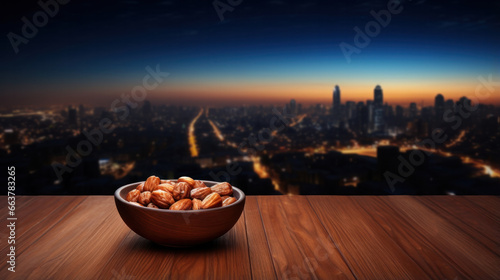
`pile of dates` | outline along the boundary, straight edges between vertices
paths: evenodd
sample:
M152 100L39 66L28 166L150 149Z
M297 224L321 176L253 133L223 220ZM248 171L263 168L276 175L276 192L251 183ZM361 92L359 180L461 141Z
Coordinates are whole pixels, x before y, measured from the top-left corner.
M150 176L145 182L138 185L137 188L129 192L126 197L126 200L139 206L161 209L178 210L195 210L208 209L226 206L236 202L236 198L232 196L233 192L232 186L226 182L222 182L212 186L208 187L201 181L190 178L185 176L178 178L177 182L169 180L162 180L156 176Z

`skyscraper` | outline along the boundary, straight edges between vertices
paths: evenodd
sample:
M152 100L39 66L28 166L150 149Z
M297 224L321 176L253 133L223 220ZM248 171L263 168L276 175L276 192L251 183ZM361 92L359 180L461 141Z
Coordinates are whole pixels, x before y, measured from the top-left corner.
M383 93L382 89L380 85L377 85L374 90L374 103L375 107L383 106Z
M459 99L456 104L457 108L463 108L467 109L473 106L471 100L464 96Z
M398 105L396 107L396 117L399 121L400 120L404 117L404 108L402 106Z
M69 106L68 109L68 121L69 125L73 126L77 126L77 110L71 106Z
M340 113L341 108L341 104L340 89L338 85L336 85L334 90L333 93L333 100L332 113L334 124L338 124L340 120L341 111Z
M413 103L410 103L409 112L409 118L413 119L417 117L418 111L417 104L415 102L411 102Z
M367 100L366 103L367 108L369 113L368 120L368 121L371 127L373 123L374 109L374 105L372 100Z
M352 101L347 101L346 104L346 115L348 120L355 118L356 114L356 103Z
M295 99L291 99L290 104L290 109L291 113L296 114L297 114L297 108Z
M380 85L377 85L374 90L373 114L373 129L374 131L379 133L383 133L385 128L384 112L383 105L383 94L382 89Z
M356 129L360 131L364 134L368 133L369 125L369 116L368 106L365 106L363 102L358 102L356 108Z
M445 108L445 100L442 94L437 94L435 98L435 116L437 121L439 121L443 119L443 116Z
M455 102L451 99L447 99L449 100L446 100L445 105L445 109L446 111L451 110L453 111L455 106Z
M374 127L373 125L374 132L383 133L385 128L384 113L384 109L381 107L376 107L374 110L374 119L373 117L374 123Z

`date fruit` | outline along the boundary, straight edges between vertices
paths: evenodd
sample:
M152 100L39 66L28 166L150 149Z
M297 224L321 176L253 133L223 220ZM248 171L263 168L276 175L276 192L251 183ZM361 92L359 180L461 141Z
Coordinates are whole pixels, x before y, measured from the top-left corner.
M146 206L149 208L159 209L160 208L153 203L150 203Z
M232 187L229 183L225 182L221 182L223 183L219 183L211 187L212 191L217 193L221 196L233 195L232 194L233 192Z
M138 202L144 205L148 205L151 201L151 192L147 191L145 191L141 193L138 199Z
M198 199L193 199L192 202L193 204L192 209L194 210L198 210L202 209L201 207L202 205L202 201Z
M198 188L208 187L203 182L199 180L195 180L194 182L193 189Z
M193 205L191 199L182 199L178 201L171 205L169 209L172 210L191 210Z
M203 188L196 188L191 190L190 194L191 198L196 199L202 200L211 193L212 193L212 190L210 188L206 187L201 187Z
M173 189L173 197L176 201L179 200L187 198L189 198L192 187L187 183L185 182L180 182L176 184Z
M158 189L170 192L172 195L173 193L174 185L170 183L164 183L159 185L155 188Z
M141 192L145 191L144 190L144 183L139 184L136 188L138 190Z
M151 201L160 208L167 209L173 204L175 203L175 201L171 194L169 192L161 190L156 190L151 193Z
M237 199L233 197L229 197L225 199L224 198L222 205L222 206L226 206L231 204L237 201Z
M140 183L136 188L127 193L126 200L131 203L140 206L157 209L180 210L196 210L209 209L231 205L237 201L237 198L233 197L233 189L230 183L222 182L209 187L203 182L187 176L179 177L178 181L172 180L162 180L158 177L153 175L148 177L145 182Z
M160 183L160 178L155 176L150 176L146 181L144 184L143 192L144 191L154 191L156 188Z
M131 191L127 194L126 199L127 201L132 202L137 202L139 198L141 192L139 190L135 189Z
M221 207L222 205L222 201L220 195L217 193L213 192L206 197L205 198L202 202L202 209L208 209L212 208Z
M191 178L186 176L181 176L183 177L179 177L177 181L179 184L179 182L183 182L187 183L192 187L194 187L195 182L194 179Z

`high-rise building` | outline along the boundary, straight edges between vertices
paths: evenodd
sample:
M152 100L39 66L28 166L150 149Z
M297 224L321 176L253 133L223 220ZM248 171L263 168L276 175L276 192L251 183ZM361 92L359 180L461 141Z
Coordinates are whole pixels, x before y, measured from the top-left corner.
M77 110L71 106L69 106L68 109L68 121L69 125L73 126L77 126Z
M335 89L333 91L332 113L333 124L337 126L340 122L341 118L341 111L342 109L340 105L340 87L337 85L335 85Z
M389 105L386 103L384 106L384 115L386 119L390 119L394 118L394 110L393 106Z
M356 114L356 103L352 101L347 101L346 104L347 119L350 120L354 118L355 118Z
M453 111L454 109L455 104L453 100L452 99L448 99L447 101L446 99L445 106L445 111L449 111L449 110Z
M340 89L338 85L336 85L334 90L333 93L333 100L332 113L334 124L338 124L341 118L341 102Z
M472 107L472 103L471 100L464 96L459 99L459 101L457 101L456 106L457 110L459 108L467 109Z
M355 125L357 130L362 132L364 134L368 133L369 125L369 117L370 115L368 110L368 106L365 106L363 102L358 102L357 106L356 107L356 120Z
M377 85L374 90L374 97L372 115L372 119L373 123L372 127L374 132L382 133L384 132L385 124L384 116L383 99L383 93L382 89L380 85Z
M413 103L410 103L409 112L409 117L413 119L414 118L416 118L418 114L417 104L415 102L411 102Z
M368 100L367 99L366 104L368 111L369 115L368 117L368 121L370 125L370 127L373 122L374 110L374 105L372 100Z
M333 94L333 107L340 107L341 101L340 93L340 89L338 85L336 85Z
M380 85L377 85L374 90L374 104L376 107L383 106L383 93L382 89Z
M435 102L434 106L436 119L438 121L442 120L443 118L445 107L445 100L442 94L437 94L435 98Z
M402 106L398 105L396 107L396 117L399 121L400 120L404 117L404 108Z
M428 120L432 119L432 107L428 106L429 107L423 107L422 106L421 111L420 115L422 119L423 117L423 119L428 121Z
M381 107L377 107L374 109L373 128L374 132L383 133L385 129L384 113L384 109Z
M290 105L290 112L293 114L297 114L297 108L295 99L291 99L290 103L289 107Z

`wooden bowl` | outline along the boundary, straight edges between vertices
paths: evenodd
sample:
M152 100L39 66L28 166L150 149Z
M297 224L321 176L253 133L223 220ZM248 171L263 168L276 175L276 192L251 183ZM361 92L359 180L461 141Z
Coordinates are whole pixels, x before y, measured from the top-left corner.
M163 209L157 209L138 206L130 203L125 200L127 193L138 186L142 182L137 182L118 188L115 193L115 200L116 206L121 217L128 227L141 236L158 244L171 247L188 247L208 242L221 236L230 230L237 222L243 210L245 202L245 194L239 189L233 186L233 196L238 200L230 205L218 208L199 210L188 210L178 211ZM211 181L202 181L209 187L219 183Z

